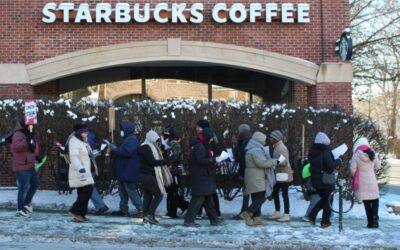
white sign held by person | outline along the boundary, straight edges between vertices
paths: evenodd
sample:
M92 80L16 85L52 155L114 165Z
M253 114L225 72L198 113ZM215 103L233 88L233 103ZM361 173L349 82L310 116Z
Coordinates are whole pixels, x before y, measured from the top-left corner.
M36 101L33 99L26 99L24 100L25 106L24 114L25 120L25 124L28 125L32 125L37 124L37 108Z

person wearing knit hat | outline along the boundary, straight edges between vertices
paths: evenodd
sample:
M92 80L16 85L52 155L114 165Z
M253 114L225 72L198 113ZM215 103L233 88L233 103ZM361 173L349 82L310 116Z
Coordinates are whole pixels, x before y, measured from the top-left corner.
M281 155L285 157L286 160L280 164L275 168L275 172L277 177L277 182L274 188L273 194L275 209L276 212L269 217L269 219L274 220L281 222L290 222L289 207L289 198L288 189L290 184L293 180L293 172L289 160L289 153L287 148L283 142L284 137L281 131L275 130L270 133L270 142L272 145L272 158L279 158ZM280 209L280 201L279 194L281 190L284 203L284 213L282 217Z
M353 178L352 184L355 195L358 201L363 201L368 224L367 225L368 228L379 228L379 191L377 176L377 172L381 167L381 163L377 156L376 152L370 147L367 139L363 137L357 140L354 144L353 151L353 155L350 161L350 171Z
M79 123L74 125L74 133L69 137L67 142L68 154L70 159L69 172L68 176L69 178L69 186L72 188L77 188L77 199L68 212L73 216L73 222L86 222L90 220L86 216L88 208L88 204L93 190L94 180L91 171L91 158L90 160L91 149L87 140L88 132L86 123Z
M246 167L245 157L246 151L246 147L251 138L251 130L249 125L247 124L240 124L238 128L238 133L237 144L236 146L233 150L235 161L239 163L239 168L238 173L241 178L244 178L244 175ZM244 187L244 181L243 184L243 197L241 210L239 214L234 216L233 219L237 220L241 220L240 214L242 213L248 208L250 196L245 192Z
M335 189L334 184L327 184L322 181L323 172L331 173L337 169L340 165L342 161L342 156L335 160L333 156L332 152L329 146L331 142L329 138L326 134L322 132L318 132L315 138L314 143L310 149L309 152L308 158L310 162L311 181L313 186L321 198L311 211L308 216L309 221L314 225L317 216L320 210L323 209L321 224L321 228L326 228L331 226L330 216L331 214L331 209L329 203L329 199L330 193Z

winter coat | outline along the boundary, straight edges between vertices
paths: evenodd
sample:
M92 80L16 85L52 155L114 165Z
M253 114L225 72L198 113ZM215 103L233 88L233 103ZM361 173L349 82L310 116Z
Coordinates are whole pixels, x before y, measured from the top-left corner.
M153 152L149 145L145 144L140 146L139 150L139 154L140 158L141 168L140 170L141 174L148 174L154 176L155 176L155 172L154 168L160 166L167 165L168 161L164 159L159 160L155 159Z
M191 184L191 191L193 196L208 195L216 193L216 170L213 162L214 162L212 157L210 157L206 148L198 139L192 138L190 145L189 167Z
M255 140L253 135L252 139L248 143L246 149L246 155L245 159L246 163L245 176L244 175L245 183L245 192L248 194L259 192L266 191L267 182L266 169L269 168L275 167L277 163L277 160L271 159L270 160L269 153L265 151L264 145L259 141Z
M314 143L309 152L308 159L310 163L311 181L314 188L319 189L333 189L335 185L327 185L322 182L322 175L323 177L322 171L326 171L328 173L332 173L340 165L341 161L340 159L335 160L329 147L329 146L322 144L318 144ZM322 170L321 162L323 166Z
M134 133L134 126L131 122L127 121L122 121L120 125L122 131L124 131L124 137L122 143L112 152L116 155L115 162L115 178L119 181L123 181L136 182L139 180L140 168L140 161L138 151L140 145Z
M287 173L288 175L288 180L283 182L286 183L291 183L293 180L293 173L289 160L289 153L287 148L282 141L280 141L273 145L273 153L272 158L276 158L277 160L282 154L286 159L286 161L282 164L284 165L279 165L275 168L275 172L278 173Z
M240 139L239 140L235 149L235 160L239 163L239 167L238 174L242 177L244 177L246 166L246 147L251 138L251 135Z
M77 188L89 185L93 185L94 181L91 172L91 161L89 156L89 152L90 148L89 144L79 139L74 135L70 137L68 143L68 147L69 153L68 153L70 161L69 170L69 184L71 188ZM78 171L81 169L85 169L86 173L83 174ZM84 180L81 180L83 175L85 176Z
M378 182L376 176L376 172L381 166L380 160L375 155L375 160L371 161L367 154L359 150L354 153L350 163L350 170L353 177L358 167L359 173L359 188L355 191L355 195L358 200L373 200L379 198L379 193Z
M38 156L39 152L38 143L35 142L35 152L31 152L28 148L28 143L27 138L21 125L18 121L14 131L15 131L12 137L11 152L13 155L12 164L12 168L13 172L32 170L34 168L36 160L36 156ZM33 139L36 141L36 138Z

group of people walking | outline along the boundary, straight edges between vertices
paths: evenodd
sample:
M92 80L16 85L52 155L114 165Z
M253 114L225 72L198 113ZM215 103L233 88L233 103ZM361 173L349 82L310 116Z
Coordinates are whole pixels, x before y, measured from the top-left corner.
M218 139L206 119L198 121L196 130L197 135L190 139L189 149L183 150L181 144L181 137L173 126L165 127L161 136L152 130L148 131L142 144L138 140L135 133L135 127L132 122L124 120L119 125L121 141L118 145L108 144L114 157L114 177L118 182L120 201L118 215L128 215L130 201L136 209L135 216L143 218L144 223L157 224L156 211L165 195L167 195L167 217L176 219L178 208L184 213L184 225L194 227L199 226L194 219L205 209L211 225L220 225L222 222L217 193L216 176L218 164L223 160L215 154L218 143ZM266 225L266 220L262 219L261 208L267 199L274 200L275 212L267 218L283 222L290 222L290 206L288 189L293 180L293 172L289 159L289 152L284 143L284 134L276 129L269 134L269 143L267 143L267 135L259 131L252 133L249 124L241 124L238 129L237 144L234 148L234 157L239 165L238 175L243 179L243 199L241 211L234 219L243 219L247 226ZM88 203L91 198L100 214L109 209L102 201L95 187L95 180L98 173L95 157L93 134L88 129L86 124L78 123L65 144L65 158L69 166L69 186L77 189L77 198L70 210L74 222L87 222ZM330 139L324 132L318 132L308 154L311 176L305 183L309 194L312 198L304 219L315 224L319 211L323 210L321 224L322 229L331 226L331 210L329 204L329 195L334 189L334 184L324 183L323 172L331 173L339 167L343 160L342 156L335 160L330 149ZM39 176L34 167L39 155L39 148L33 127L25 125L24 118L17 123L12 140L11 149L13 156L13 170L16 174L18 190L18 216L29 216L33 211L31 203L39 184ZM360 138L354 145L350 166L356 198L364 202L369 228L379 227L378 221L379 193L376 172L380 167L380 160L365 138ZM191 198L189 203L179 191L180 177L184 171L183 164L184 151L187 151L189 167ZM143 193L143 201L138 192L139 182ZM280 193L283 199L283 212L281 214Z

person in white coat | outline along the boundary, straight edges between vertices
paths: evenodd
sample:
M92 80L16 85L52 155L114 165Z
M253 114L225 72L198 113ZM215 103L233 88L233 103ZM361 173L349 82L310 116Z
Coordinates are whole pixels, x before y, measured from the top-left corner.
M90 156L91 152L90 146L87 141L88 130L86 124L76 124L74 127L74 133L71 134L67 142L69 161L70 161L69 170L69 184L71 188L77 188L77 199L69 211L72 216L74 222L86 222L90 220L86 216L88 208L88 203L92 194L94 181L91 172L91 160Z
M353 155L350 164L351 173L353 177L353 188L355 191L356 198L363 201L368 221L367 228L379 228L379 218L378 214L379 204L379 192L378 183L376 175L377 170L381 167L381 163L373 149L370 146L366 138L360 138L355 143L353 147Z

